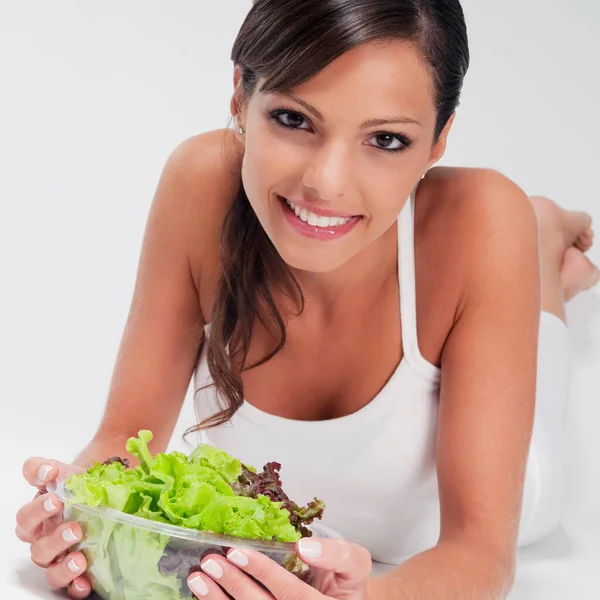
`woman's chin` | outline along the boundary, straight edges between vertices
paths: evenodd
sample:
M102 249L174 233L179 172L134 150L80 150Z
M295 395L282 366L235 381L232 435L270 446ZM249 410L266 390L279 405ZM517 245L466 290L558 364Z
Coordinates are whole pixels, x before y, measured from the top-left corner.
M325 273L333 271L340 267L344 264L345 260L336 253L328 252L325 249L318 253L306 252L280 251L280 255L284 261L291 269L313 273Z

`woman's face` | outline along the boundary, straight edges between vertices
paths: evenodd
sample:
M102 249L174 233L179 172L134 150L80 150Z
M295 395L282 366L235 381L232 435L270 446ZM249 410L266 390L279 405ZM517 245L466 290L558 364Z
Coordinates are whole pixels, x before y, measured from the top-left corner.
M432 148L436 119L431 78L416 49L406 42L391 42L386 44L365 44L342 55L311 80L293 89L293 95L277 93L255 93L248 103L243 118L245 151L242 170L242 180L249 200L267 234L286 263L296 269L314 272L326 272L338 268L377 239L393 225L416 183L432 162L440 157L442 140Z

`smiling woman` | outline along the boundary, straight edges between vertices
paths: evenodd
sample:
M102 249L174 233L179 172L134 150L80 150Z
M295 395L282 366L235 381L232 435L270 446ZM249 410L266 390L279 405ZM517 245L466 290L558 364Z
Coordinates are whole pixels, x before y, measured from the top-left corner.
M557 527L564 502L566 457L562 419L569 392L570 360L564 302L599 281L599 271L584 255L593 242L590 216L566 211L546 198L529 197L515 184L494 170L432 167L444 154L469 62L466 26L459 0L256 0L233 45L234 91L230 106L236 129L215 131L186 140L171 154L161 178L146 230L135 293L103 421L93 442L75 461L81 466L112 455L133 430L153 429L157 450L165 448L193 372L198 423L187 430L204 442L259 467L274 458L286 467L286 491L304 505L308 489L326 502L325 523L347 540L304 540L297 548L305 561L324 570L309 587L264 557L233 550L226 556L206 556L188 581L198 595L220 598L280 600L464 598L505 598L513 583L517 548L542 539ZM56 587L66 586L77 599L90 593L83 554L67 552L83 534L75 525L56 526L57 499L45 493L45 484L74 467L32 458L23 469L28 481L42 490L42 496L20 510L17 530ZM388 575L369 579L370 559L396 567Z

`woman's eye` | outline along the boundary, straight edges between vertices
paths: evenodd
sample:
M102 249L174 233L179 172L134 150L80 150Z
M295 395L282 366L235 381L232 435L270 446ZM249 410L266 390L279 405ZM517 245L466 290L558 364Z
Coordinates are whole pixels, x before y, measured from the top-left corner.
M274 111L271 115L276 121L279 124L287 128L294 129L306 129L306 127L301 127L302 124L307 122L305 118L301 114L290 111L281 111Z
M393 152L404 150L406 148L411 144L401 136L387 133L375 134L371 139L377 140L375 147L382 150Z

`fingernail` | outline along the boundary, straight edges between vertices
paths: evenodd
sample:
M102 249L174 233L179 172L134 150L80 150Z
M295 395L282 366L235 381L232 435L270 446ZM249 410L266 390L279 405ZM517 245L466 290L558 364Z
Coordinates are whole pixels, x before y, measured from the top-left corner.
M73 558L71 558L68 562L67 564L68 568L71 572L75 573L81 570L81 567L77 564ZM84 590L79 590L82 591Z
M201 565L202 570L212 577L219 580L223 575L223 571L221 567L217 562L212 559L209 559Z
M201 576L197 576L188 580L188 585L192 591L196 596L204 596L208 595L209 590L207 585Z
M247 566L249 563L248 557L238 549L235 549L227 555L227 559L231 561L234 564L238 566L243 567Z
M62 535L63 540L68 543L74 542L78 540L79 539L70 528L63 530Z
M75 590L79 592L84 592L85 590L85 588L81 587L76 583L74 585Z
M304 556L308 558L319 558L322 554L322 546L320 542L306 538L302 538L298 543L300 553Z
M52 466L50 465L42 465L38 470L37 474L37 478L38 482L43 483L45 483L48 475L52 468Z
M56 510L57 508L53 503L51 498L47 498L44 502L43 504L44 510L50 513Z

